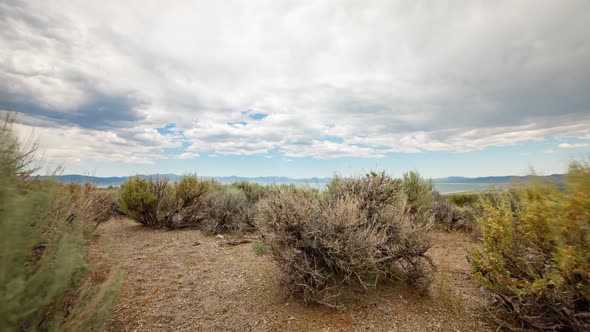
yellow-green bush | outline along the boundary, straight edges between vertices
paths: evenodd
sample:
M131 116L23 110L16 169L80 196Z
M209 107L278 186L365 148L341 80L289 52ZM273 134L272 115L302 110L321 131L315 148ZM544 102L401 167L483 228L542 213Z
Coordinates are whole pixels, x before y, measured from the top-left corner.
M216 180L199 179L193 173L188 175L183 175L175 185L176 202L178 210L175 219L174 227L197 226L201 225L205 217L205 198L214 192L220 191L223 187Z
M481 195L475 194L471 194L467 193L469 194L455 194L451 195L448 197L448 201L453 204L460 207L468 206L474 204L476 204L479 200L479 196Z
M269 188L268 188L263 185L256 183L245 181L238 181L240 182L235 182L231 184L231 186L240 190L245 194L247 199L250 204L255 204L261 199L267 197L269 192Z
M174 187L168 183L168 180L164 178L155 178L143 179L139 177L131 177L121 185L119 201L127 216L132 219L142 224L155 227L172 227L174 222L174 217L177 210L177 205L174 193Z
M188 174L181 177L177 183L171 184L165 179L144 179L137 177L130 178L121 186L119 195L121 205L128 217L142 224L154 227L176 228L185 227L198 227L209 233L240 232L245 232L254 230L253 216L255 209L255 205L249 201L247 194L251 194L251 199L263 190L256 186L242 184L237 187L233 186L224 186L213 180L200 179L193 175Z
M402 186L410 207L410 212L414 221L423 224L432 224L434 221L433 213L434 201L434 185L432 180L422 178L417 171L411 171L403 174L402 181Z
M0 331L92 331L104 329L108 315L114 304L118 290L118 279L114 277L107 278L103 284L93 284L88 277L90 267L85 260L86 249L95 224L84 218L95 217L79 200L88 199L78 196L65 196L64 186L50 180L28 182L20 177L21 168L17 161L21 154L10 133L10 127L5 126L0 131L0 248Z
M214 180L199 179L195 174L182 175L175 185L175 192L177 201L181 208L184 208L199 205L204 196L210 192L221 188L220 184Z
M560 188L556 183L542 182L525 184L501 191L482 200L482 214L478 219L482 234L481 246L470 252L470 260L476 279L493 299L495 317L501 322L518 323L521 328L543 330L565 330L590 331L590 165L582 163L572 163L566 178L565 188Z

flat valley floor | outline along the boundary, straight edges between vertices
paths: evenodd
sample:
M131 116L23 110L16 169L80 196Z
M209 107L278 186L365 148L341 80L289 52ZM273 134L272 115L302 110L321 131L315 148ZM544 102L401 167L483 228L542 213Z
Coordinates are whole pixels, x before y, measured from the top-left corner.
M425 295L399 285L380 285L375 289L352 291L343 295L338 309L305 303L282 293L279 281L279 269L268 255L256 255L254 251L255 236L245 238L253 242L230 246L223 246L230 238L221 239L193 229L169 230L156 230L144 227L128 219L115 218L99 226L91 251L91 259L96 261L108 254L109 266L122 266L124 273L124 285L109 328L110 331L485 331L494 330L488 318L479 289L470 278L466 250L475 245L470 235L458 232L450 233L435 231L433 237L434 246L428 251L437 267L434 282Z

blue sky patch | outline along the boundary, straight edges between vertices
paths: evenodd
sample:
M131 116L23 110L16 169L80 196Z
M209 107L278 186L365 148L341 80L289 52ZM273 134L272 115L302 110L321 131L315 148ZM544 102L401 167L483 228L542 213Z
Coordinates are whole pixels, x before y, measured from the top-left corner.
M176 124L174 123L170 123L160 128L155 128L160 135L166 135L174 133L174 130L172 129L176 128Z
M332 142L337 143L343 143L343 139L341 137L333 136L325 136L321 139L323 140Z
M261 120L267 117L268 115L269 114L259 113L252 113L254 114L249 114L248 117L253 120Z
M226 124L230 126L234 126L235 127L239 125L246 126L247 124L247 122L243 121L236 121L234 122L227 122Z

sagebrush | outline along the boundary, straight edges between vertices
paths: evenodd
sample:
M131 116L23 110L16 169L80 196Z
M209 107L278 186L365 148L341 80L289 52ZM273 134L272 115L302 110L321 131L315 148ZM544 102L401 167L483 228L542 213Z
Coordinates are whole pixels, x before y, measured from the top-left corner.
M434 185L432 181L433 180L422 178L417 171L411 171L403 174L401 183L404 192L407 198L410 209L411 216L414 221L420 223L427 225L434 223L433 209L434 205Z
M430 248L429 227L414 221L400 182L383 174L373 174L365 177L351 178L338 178L330 187L324 199L287 188L275 188L275 192L260 202L257 224L262 233L270 253L282 271L283 284L287 292L300 296L305 302L312 301L331 306L335 306L342 287L348 286L364 288L377 285L380 280L399 280L416 286L428 283L432 266L426 251Z
M174 224L174 217L177 210L177 202L174 193L173 187L169 185L168 180L164 178L151 178L145 179L138 177L131 177L121 185L119 197L120 203L126 214L130 218L142 224L155 227L172 227Z
M476 238L479 234L476 219L479 212L479 195L469 195L474 197L466 204L462 206L458 206L450 202L451 200L445 197L438 192L434 192L434 208L433 208L435 224L447 231L460 230L471 232Z
M564 188L549 182L530 183L499 191L482 201L482 214L478 221L482 232L481 246L469 253L475 279L484 287L491 299L490 306L497 321L505 327L540 330L563 330L590 331L590 165L582 163L573 163L570 167Z
M227 188L224 190L217 190L210 193L204 197L203 210L203 217L202 228L206 233L215 234L230 232L238 232L243 233L253 231L255 227L253 220L253 207L248 202L246 195L241 191L231 188Z
M235 185L224 186L213 180L201 179L192 173L181 177L177 183L170 183L166 178L143 178L135 177L129 178L120 188L120 203L128 217L142 224L158 228L176 228L192 226L213 234L229 232L248 232L254 230L253 216L255 212L255 206L252 201L257 200L262 194L263 190L255 186Z
M9 126L3 126L0 133L0 245L2 249L0 255L0 331L95 331L104 329L118 293L120 279L114 272L100 284L89 281L88 274L91 268L85 260L86 250L96 222L103 221L107 216L101 207L91 206L103 201L92 186L65 186L51 180L29 181L22 174L29 174L20 161L23 155L11 134ZM24 153L28 159L32 155Z
M214 192L218 192L224 188L219 183L213 180L200 179L194 174L187 175L183 175L175 185L173 190L175 193L177 209L175 218L174 227L194 226L201 226L206 216L206 206L205 202L209 199L208 197Z

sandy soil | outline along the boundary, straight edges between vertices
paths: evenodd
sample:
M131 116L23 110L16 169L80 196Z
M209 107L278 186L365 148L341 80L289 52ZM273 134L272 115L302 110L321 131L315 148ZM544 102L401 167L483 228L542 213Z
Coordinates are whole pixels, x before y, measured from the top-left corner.
M229 240L205 235L196 230L188 229L170 231L149 229L125 219L114 219L100 226L93 250L93 256L98 257L109 250L114 264L119 264L125 269L125 284L110 327L110 331L486 331L492 329L486 319L478 289L469 278L465 250L474 245L468 234L435 232L434 246L430 253L439 268L428 295L418 294L401 286L384 285L370 291L354 291L344 297L341 310L306 304L283 294L277 280L278 270L268 255L256 256L252 243L230 246L219 245Z

